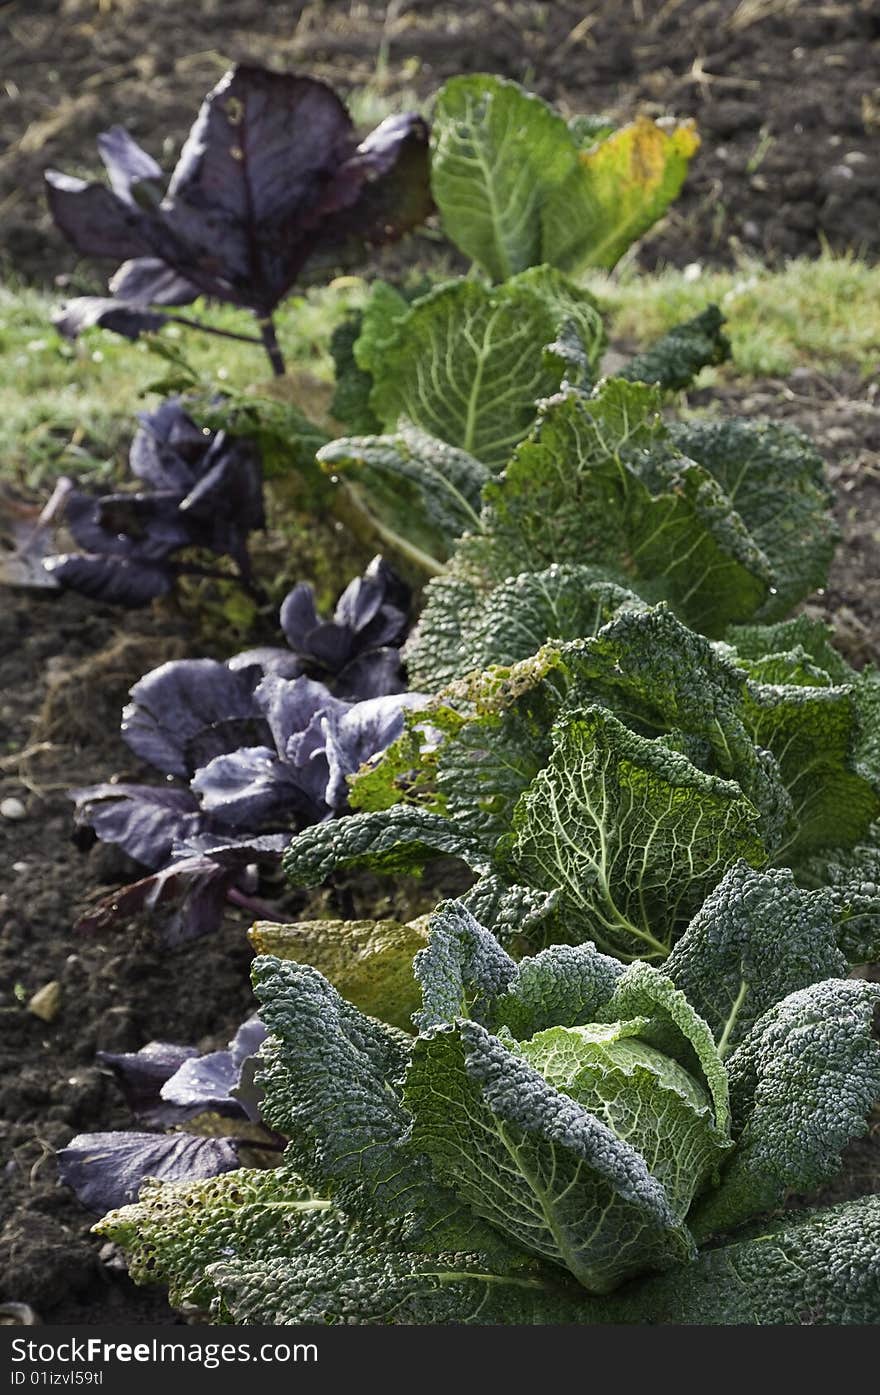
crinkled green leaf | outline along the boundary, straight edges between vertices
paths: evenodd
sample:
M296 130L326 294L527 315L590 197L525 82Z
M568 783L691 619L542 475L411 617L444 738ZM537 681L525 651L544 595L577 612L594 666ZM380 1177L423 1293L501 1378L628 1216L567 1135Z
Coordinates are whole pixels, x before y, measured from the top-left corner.
M880 959L880 845L877 840L877 829L872 829L873 841L851 849L834 849L823 855L818 855L801 864L798 869L799 879L809 886L825 889L833 899L838 926L839 945L851 964L866 963Z
M748 683L745 719L755 742L775 755L786 787L793 802L794 819L790 838L775 856L788 862L824 847L857 843L880 812L880 796L856 760L862 724L852 686L826 687Z
M536 267L493 289L471 280L446 283L415 302L404 317L394 321L393 336L380 354L370 354L368 365L374 381L371 405L386 431L394 431L404 419L432 435L471 454L492 470L500 470L534 423L537 402L560 389L566 366L558 354L544 352L567 321L573 324L592 363L599 357L604 336L601 318L591 295L574 287L550 268Z
M616 960L599 952L591 942L579 945L553 945L518 963L505 992L493 1002L489 1026L494 1030L505 1026L515 1038L524 1039L553 1026L577 1026L595 1020L600 1008L611 996L624 967Z
M424 788L443 803L436 805L470 832L501 837L509 827L515 801L550 757L550 727L563 704L602 703L635 732L650 737L658 736L708 773L735 778L760 814L764 845L775 848L788 835L793 809L776 760L756 746L745 727L745 675L704 638L685 627L664 606L650 609L609 588L611 601L623 600L613 617L590 639L546 646L530 659L449 689L450 696L463 696L475 711L457 726L428 757L410 756L421 767L431 766ZM518 578L507 587L511 629L533 591ZM363 781L374 782L386 766L390 778L396 754L391 751ZM418 798L418 780L407 787Z
M880 786L880 670L873 665L869 665L854 677L854 696L859 719L859 730L856 741L855 756L859 765L876 788Z
M550 754L553 713L546 711L546 694L540 690L526 694L505 712L486 714L466 724L442 743L436 758L436 784L445 812L469 839L485 839L490 848L509 831L514 810L520 797L544 766Z
M833 630L824 621L800 614L790 619L768 624L753 624L732 626L725 637L742 660L759 661L769 656L800 649L806 653L819 669L827 673L834 684L851 682L855 673L832 645Z
M334 362L335 392L329 409L335 420L345 425L350 431L366 435L378 432L380 425L370 406L370 396L372 389L372 376L358 365L354 356L354 347L363 329L363 311L348 311L334 329L330 341L330 351Z
M575 693L606 698L619 717L651 736L674 728L705 739L712 749L719 772L736 777L748 789L756 755L742 719L744 680L742 672L720 655L706 639L683 625L664 605L652 608L623 609L582 646L569 645L561 654L561 663L571 671Z
M369 296L362 313L360 332L353 346L353 356L357 367L372 378L396 339L398 322L405 317L409 310L409 302L403 294L387 282L377 280L372 283Z
M660 395L656 389L609 379L590 399L571 391L546 404L534 434L517 449L501 480L492 481L485 493L487 507L483 522L484 538L477 539L465 549L466 562L496 584L517 572L541 570L555 564L571 563L618 570L625 568L629 549L627 506L632 480L628 462L634 453L655 449L665 441L665 429L659 415Z
M291 1140L287 1152L298 1173L323 1194L344 1199L347 1208L385 1216L402 1214L427 1198L415 1195L424 1184L425 1174L409 1151L399 1146L409 1122L398 1091L409 1060L410 1042L404 1033L366 1017L342 998L320 973L309 967L267 956L256 959L252 978L269 1036L262 1049L257 1084L262 1086L261 1114L268 1125Z
M431 917L429 943L416 958L414 970L422 991L422 1011L417 1018L421 1031L465 1016L480 1022L493 1031L503 1026L522 1039L553 1025L572 1026L591 1021L600 1005L608 1000L623 969L619 962L599 953L593 945L556 945L517 963L503 950L495 935L476 920L463 901L443 903Z
M548 1085L534 1069L476 1023L463 1021L453 1028L435 1029L417 1040L404 1092L413 1116L412 1143L429 1156L437 1174L474 1211L523 1248L569 1270L590 1292L608 1292L632 1273L685 1261L693 1253L689 1234L672 1212L667 1196L636 1151L587 1110Z
M581 936L622 954L663 957L704 899L739 857L759 866L766 858L757 832L758 814L736 784L702 772L684 756L634 733L604 709L593 707L563 716L554 730L554 754L517 805L512 829L499 852L511 881L564 891L564 907Z
M139 1284L166 1283L172 1304L188 1302L207 1310L215 1290L205 1270L225 1253L244 1253L257 1262L279 1254L308 1253L332 1205L327 1199L317 1195L287 1168L272 1170L237 1170L199 1181L164 1183L147 1180L136 1203L110 1212L93 1229L125 1250L130 1276Z
M696 915L664 965L664 973L681 989L709 1026L723 1054L744 1038L759 1017L789 994L818 981L847 975L847 962L837 945L838 929L834 900L829 891L807 891L797 886L789 869L758 871L742 862L730 869Z
M721 633L732 621L749 618L765 599L774 575L770 564L712 474L674 449L658 413L660 398L657 388L615 379L603 383L591 398L575 392L559 395L546 405L535 433L517 449L502 479L487 486L481 535L461 548L460 572L497 582L516 572L571 562L610 569L613 580L626 573L638 591L645 582L664 592L685 620L709 634Z
M630 360L618 375L626 380L655 384L667 391L680 390L689 386L703 367L721 364L731 358L731 343L721 329L726 321L717 306L711 305L699 315L674 327L644 351Z
M468 648L464 634L486 600L471 580L452 574L447 570L430 580L424 592L424 605L417 625L408 638L402 650L412 687L419 692L437 693L469 669Z
M295 836L283 858L283 866L288 879L295 885L319 885L333 872L358 867L385 873L418 872L434 857L442 855L460 857L476 870L482 870L488 865L488 855L483 847L443 816L417 807L399 805L378 812L353 814L341 819L311 826Z
M816 687L850 687L855 711L851 756L860 771L876 787L880 786L880 670L870 664L860 671L854 670L831 645L832 630L823 622L800 615L791 620L767 626L733 627L727 637L737 652L737 661L744 666L755 683Z
M639 1034L647 1019L637 1018L630 1021L546 1029L516 1047L518 1053L549 1083L607 1124L615 1136L631 1145L647 1165L651 1175L661 1183L674 1213L683 1221L694 1196L710 1175L717 1175L719 1161L730 1146L728 1136L716 1127L706 1090L676 1060L655 1049Z
M769 559L716 479L701 465L671 451L644 461L638 486L631 489L629 528L632 555L637 573L648 578L662 578L674 607L691 626L709 635L721 634L731 622L753 615L765 598L775 576Z
M869 1196L821 1211L789 1212L742 1239L702 1251L693 1263L629 1285L624 1291L603 1302L604 1321L628 1323L666 1323L682 1325L862 1325L880 1322L880 1196Z
M226 1258L210 1267L209 1278L221 1295L223 1316L239 1325L360 1324L543 1324L581 1321L588 1308L588 1297L545 1266L499 1245L489 1254L476 1251L420 1252L393 1230L361 1227L336 1230L326 1221L324 1246L300 1257L259 1262Z
M791 427L775 423L732 419L676 422L670 425L671 438L682 452L705 467L721 485L757 543L773 565L772 589L758 615L764 620L783 618L793 605L825 582L839 533L830 511L833 498L825 476L823 462L808 438Z
M344 480L389 547L397 545L409 557L415 547L438 564L448 558L454 541L468 528L478 526L482 489L489 477L489 471L473 457L413 427L404 425L396 435L341 438L321 448L317 458L324 472Z
M839 1170L841 1149L853 1138L867 1132L866 1116L880 1093L880 1045L871 1034L874 1015L880 1000L880 986L861 980L828 980L796 991L766 1012L727 1061L736 1148L718 1188L705 1196L691 1222L700 1237L729 1231L745 1220L775 1208L789 1190L808 1191L831 1178Z
M559 891L550 891L509 883L495 873L485 873L461 899L464 905L481 925L490 930L502 944L517 940L533 945L546 943L557 938L556 925L556 913L560 899Z
M460 1016L482 1021L494 1018L493 1006L495 999L502 995L516 971L515 962L503 949L494 935L482 927L460 901L441 902L430 917L428 943L415 958L413 970L421 991L422 1005L416 1020L420 1031L452 1022Z
M719 1133L726 1136L729 1125L729 1101L727 1077L709 1027L669 977L646 963L636 962L628 967L618 981L611 997L601 1009L600 1019L607 1022L636 1017L645 1019L639 1035L663 1053L677 1060L695 1074L701 1075L711 1097L716 1127Z
M464 583L440 577L428 585L425 605L417 630L404 649L412 684L420 691L430 691L470 672L493 665L510 665L533 655L547 642L569 640L594 634L623 608L641 609L644 604L633 592L607 579L606 573L593 567L555 564L541 572L524 572L503 582L481 597Z

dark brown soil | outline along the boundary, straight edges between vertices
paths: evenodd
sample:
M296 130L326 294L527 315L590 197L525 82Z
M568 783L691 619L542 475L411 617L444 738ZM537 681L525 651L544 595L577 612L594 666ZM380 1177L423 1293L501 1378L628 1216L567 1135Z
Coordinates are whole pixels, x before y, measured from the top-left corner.
M237 1022L251 1011L245 921L231 914L222 933L169 956L145 926L102 940L76 934L71 927L87 893L97 884L118 881L126 871L111 849L98 846L87 856L74 846L67 787L137 770L137 764L118 738L119 713L128 688L144 669L193 649L194 637L181 635L179 623L157 626L155 616L128 617L70 595L18 598L5 591L0 621L2 750L23 751L46 742L46 748L2 765L2 796L20 798L27 813L19 822L0 818L0 863L5 868L0 907L0 1133L4 1185L0 1191L0 1296L30 1303L45 1320L170 1321L167 1305L154 1292L136 1290L124 1276L101 1265L96 1244L87 1238L90 1218L57 1183L53 1152L79 1131L132 1124L114 1086L94 1062L96 1049L134 1050L152 1037L222 1045ZM26 1009L25 1000L51 980L61 985L60 1011L48 1024Z
M0 253L17 273L42 281L75 269L75 257L51 227L41 194L41 171L48 165L83 174L96 171L95 135L120 121L168 168L203 96L231 60L246 58L321 74L344 90L367 84L412 88L425 100L444 78L459 71L490 70L522 81L571 112L604 110L625 119L640 111L697 117L704 143L676 210L639 251L642 264L727 261L741 249L772 259L818 252L822 241L874 255L880 247L876 194L880 172L880 0L593 0L483 0L467 5L429 0L321 0L267 5L260 0L206 0L194 6L170 0L0 0Z

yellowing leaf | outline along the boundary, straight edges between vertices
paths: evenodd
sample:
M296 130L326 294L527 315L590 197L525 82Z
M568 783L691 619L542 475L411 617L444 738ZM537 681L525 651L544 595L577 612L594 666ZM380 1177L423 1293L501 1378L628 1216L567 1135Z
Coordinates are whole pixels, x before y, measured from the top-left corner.
M543 208L543 259L569 273L591 266L611 269L631 244L659 219L679 192L700 141L693 122L688 120L668 132L648 117L641 117L579 156L579 165L555 191Z
M340 993L363 1012L405 1030L412 1031L412 1014L419 1005L419 993L412 971L412 960L425 943L428 929L423 918L406 923L391 920L359 921L320 920L283 925L258 921L248 934L256 952L309 965L324 975Z

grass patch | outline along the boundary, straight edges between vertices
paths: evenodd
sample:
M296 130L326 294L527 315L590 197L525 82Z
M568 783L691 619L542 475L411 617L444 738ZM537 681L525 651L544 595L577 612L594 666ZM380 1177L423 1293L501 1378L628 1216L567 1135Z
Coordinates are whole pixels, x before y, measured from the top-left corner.
M727 316L734 354L733 369L707 370L702 382L719 372L747 377L784 377L800 364L824 371L875 371L880 351L880 270L854 258L827 253L812 262L801 258L776 273L750 261L731 271L668 270L648 277L626 270L614 277L593 274L587 282L608 310L612 336L638 348L715 301ZM96 329L73 344L61 338L51 326L55 298L34 289L0 288L0 473L36 490L60 473L109 477L125 459L135 413L157 403L149 387L164 377L169 366L143 341L135 343ZM290 299L278 314L279 337L289 366L328 383L333 378L328 338L345 310L362 303L367 287L360 277L341 277L327 286ZM263 349L171 326L160 337L182 349L189 363L207 382L244 388L270 380ZM228 330L252 333L251 317L227 307L197 305L186 310Z
M610 312L612 334L640 347L676 324L699 313L709 303L718 303L728 320L727 330L733 345L733 371L744 377L783 377L800 365L831 373L854 369L862 373L876 372L880 349L880 267L870 266L854 257L826 252L814 260L796 259L779 271L771 271L756 262L746 261L733 271L667 270L649 277L625 272L618 277L592 276L586 282Z
M154 407L160 398L150 388L165 376L170 366L154 352L147 338L134 343L106 331L90 330L74 343L55 332L50 317L58 301L40 290L0 288L0 473L34 489L60 473L90 474L94 478L110 475L126 456L134 413ZM347 309L363 302L365 282L346 276L324 288L288 299L278 316L279 339L288 364L330 382L333 370L328 348L332 328ZM179 347L194 370L208 383L246 387L271 380L271 373L262 347L213 337L173 325L162 330L161 339ZM194 305L183 313L199 316L224 329L252 334L252 317L230 307Z

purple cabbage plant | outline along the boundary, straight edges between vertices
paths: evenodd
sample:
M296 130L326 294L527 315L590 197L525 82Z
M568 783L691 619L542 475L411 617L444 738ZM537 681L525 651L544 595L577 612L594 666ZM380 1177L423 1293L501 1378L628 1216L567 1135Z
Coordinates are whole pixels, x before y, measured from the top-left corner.
M403 733L404 709L423 705L423 696L405 691L397 650L406 630L405 587L381 558L375 558L365 574L346 587L332 622L320 622L309 587L297 586L281 608L290 648L253 649L222 663L210 658L169 661L135 683L120 728L128 748L165 778L162 784L110 782L72 790L77 827L119 847L144 868L146 875L109 895L79 921L79 929L105 928L142 909L153 913L171 944L214 930L229 900L265 915L266 905L254 901L261 867L276 865L293 832L348 812L348 778ZM309 676L318 666L326 682Z
M110 296L73 298L55 320L60 330L71 337L95 324L134 338L171 320L230 337L263 343L275 374L284 374L284 364L272 317L275 309L305 273L354 265L368 247L395 241L431 213L427 124L415 113L391 116L359 142L346 106L328 85L309 76L274 72L246 64L233 67L206 97L164 192L162 170L121 126L99 136L98 147L110 186L47 170L45 176L49 209L58 228L83 255L122 261L109 283ZM192 302L201 295L250 310L256 317L260 336L232 334L168 311Z
M98 1052L97 1061L112 1072L140 1128L79 1134L57 1155L60 1178L87 1208L97 1213L134 1201L146 1177L170 1182L210 1177L242 1166L241 1148L275 1163L285 1141L260 1123L259 1092L253 1084L253 1059L267 1032L256 1014L242 1024L226 1049L200 1055L196 1047L153 1041L135 1053ZM199 1132L200 1116L211 1115L211 1133Z
M132 473L146 487L139 492L91 495L68 484L57 510L81 551L44 556L43 566L50 579L62 587L108 603L137 609L171 590L179 575L223 575L180 553L208 552L233 559L240 584L258 599L262 594L254 582L248 548L248 533L265 527L261 455L250 439L201 428L188 416L177 398L165 401L155 412L142 414L130 449L129 462Z

